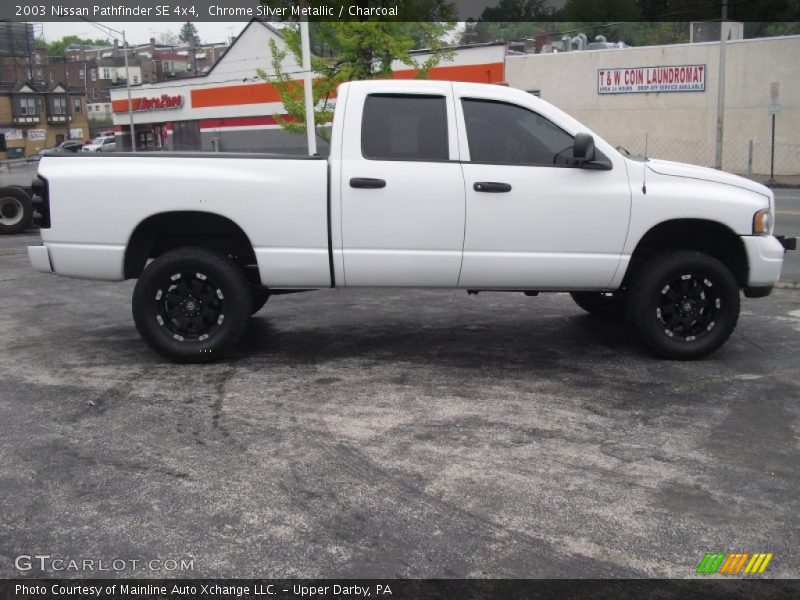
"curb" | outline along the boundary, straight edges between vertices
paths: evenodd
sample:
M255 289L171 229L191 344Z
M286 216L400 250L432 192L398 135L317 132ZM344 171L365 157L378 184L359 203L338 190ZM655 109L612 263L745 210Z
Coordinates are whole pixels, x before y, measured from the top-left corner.
M773 286L777 289L800 289L800 283L796 282L787 282L779 281Z
M772 189L796 189L800 188L800 184L780 183L766 183L762 184Z

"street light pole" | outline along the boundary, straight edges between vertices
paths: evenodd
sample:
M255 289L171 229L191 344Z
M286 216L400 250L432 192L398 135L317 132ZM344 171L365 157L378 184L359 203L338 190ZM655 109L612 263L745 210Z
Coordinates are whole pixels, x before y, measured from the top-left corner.
M722 166L723 148L724 103L725 95L726 44L728 32L726 23L727 17L727 0L723 0L720 27L720 51L718 75L717 119L716 134L715 168L721 170Z
M133 152L136 152L135 132L131 86L130 72L129 68L128 51L125 32L123 29L122 33L123 41L124 59L126 74L126 82L128 102L129 123L131 140L131 147Z
M317 154L315 123L313 96L313 82L311 70L310 53L310 42L308 22L307 17L303 16L300 25L301 39L302 63L304 86L304 93L306 120L307 139L308 151L309 156L313 156ZM305 6L307 2L301 3Z

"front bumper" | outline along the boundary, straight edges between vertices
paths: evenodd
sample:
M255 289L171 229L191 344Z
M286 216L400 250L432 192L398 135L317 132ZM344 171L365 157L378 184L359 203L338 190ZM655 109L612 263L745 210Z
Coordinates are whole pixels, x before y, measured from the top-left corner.
M776 239L781 243L785 250L793 250L793 251L797 249L797 238L792 236L786 236L780 235L782 236L776 236Z
M747 255L749 271L747 287L755 288L773 286L779 279L786 249L779 239L773 236L741 236Z
M47 273L52 273L53 269L51 263L48 248L45 246L41 245L39 246L28 246L28 251L30 263L36 271Z

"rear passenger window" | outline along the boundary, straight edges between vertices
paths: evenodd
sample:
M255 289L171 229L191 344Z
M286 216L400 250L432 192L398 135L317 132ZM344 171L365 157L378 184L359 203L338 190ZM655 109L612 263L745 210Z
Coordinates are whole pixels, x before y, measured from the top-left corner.
M369 95L365 101L362 123L362 153L365 158L383 160L430 161L445 161L449 159L448 148L447 113L445 98L440 96L404 95Z

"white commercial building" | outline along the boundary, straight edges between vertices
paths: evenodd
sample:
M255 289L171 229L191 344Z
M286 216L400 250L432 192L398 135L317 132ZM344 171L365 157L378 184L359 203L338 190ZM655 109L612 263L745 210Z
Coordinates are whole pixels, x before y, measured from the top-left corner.
M306 150L306 136L286 133L275 118L284 114L279 92L273 84L258 77L257 70L262 69L268 76L272 74L271 40L281 52L286 50L286 45L279 31L263 21L253 20L245 28L223 57L206 73L200 76L134 86L132 90L133 117L137 150L162 150L277 151L303 154ZM455 49L452 56L428 72L431 79L496 83L503 82L505 49L503 44L486 44ZM127 91L123 86L111 89L114 128L120 148L130 147L128 102ZM291 52L287 53L281 70L300 80L302 73ZM412 78L416 72L397 60L394 66L393 78ZM420 51L417 56L419 63L425 62L426 54ZM320 152L325 152L325 143L320 143Z
M571 114L613 144L623 146L635 153L644 152L646 136L648 155L708 166L714 166L715 152L720 47L718 42L506 56L505 75L509 85L535 93ZM764 174L770 171L771 111L776 111L775 174L800 174L800 36L730 40L726 47L723 170L747 174L750 140L753 144L752 173Z

